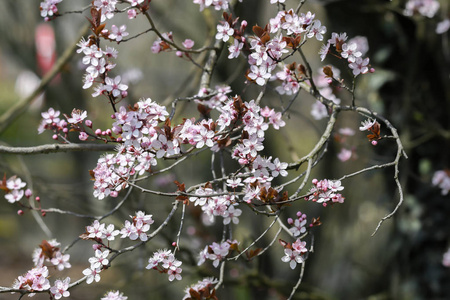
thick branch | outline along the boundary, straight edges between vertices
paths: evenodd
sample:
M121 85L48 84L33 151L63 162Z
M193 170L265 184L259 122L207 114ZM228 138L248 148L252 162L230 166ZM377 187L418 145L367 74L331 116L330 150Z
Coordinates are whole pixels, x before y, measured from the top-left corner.
M88 151L113 151L117 145L107 144L47 144L45 145L36 146L30 147L14 147L4 146L0 145L0 153L9 154L34 155L35 154L46 154L60 152L65 152Z

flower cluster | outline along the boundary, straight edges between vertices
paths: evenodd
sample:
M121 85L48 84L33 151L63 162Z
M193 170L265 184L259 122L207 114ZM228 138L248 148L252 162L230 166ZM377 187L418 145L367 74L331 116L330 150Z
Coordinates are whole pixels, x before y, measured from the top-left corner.
M313 179L312 182L315 185L310 190L308 194L305 198L305 200L320 203L325 207L330 203L343 203L345 198L338 192L345 188L341 185L341 181L337 180L334 181L325 179L321 180Z
M230 0L193 0L194 5L195 4L199 4L200 6L200 11L203 11L205 8L210 7L214 7L215 10L226 10L229 8L229 4ZM239 1L242 2L242 0Z
M43 17L45 21L49 21L54 18L58 15L58 11L57 4L58 4L63 1L61 0L44 0L46 1L40 3L40 9L41 17Z
M228 100L221 106L216 109L221 113L216 121L209 118L196 123L191 119L185 119L182 124L171 127L170 121L165 119L169 114L166 109L150 99L141 99L135 106L134 110L127 110L123 107L112 117L116 120L113 124L111 131L120 136L117 140L124 144L118 149L116 154L109 154L99 159L97 167L92 171L95 179L94 188L94 196L101 199L107 196L117 197L119 191L128 186L127 180L135 173L142 174L158 164L157 158L170 158L184 153L182 145L189 145L198 149L207 146L213 151L218 151L231 143L229 135L238 125L243 131L242 138L234 147L232 157L244 166L253 167L257 179L262 176L266 177L259 181L270 182L274 177L287 175L287 164L279 161L279 159L263 158L259 156L258 152L263 150L264 133L271 125L276 129L285 126L281 113L267 107L262 109L253 100L245 103L238 97ZM228 91L221 91L222 96ZM242 125L237 124L242 121Z
M299 236L304 233L306 232L306 226L305 226L307 221L306 220L307 216L299 211L297 213L297 217L294 221L292 218L290 218L286 221L292 226L289 230L292 234L295 237Z
M220 243L213 242L211 245L207 245L200 253L198 265L202 265L206 260L212 260L213 266L217 268L219 265L220 261L224 260L230 252L232 250L236 249L238 244L237 240L227 240Z
M100 300L127 300L128 298L129 297L122 295L124 294L118 291L110 291L106 293Z
M57 140L61 139L67 143L70 139L69 132L79 132L78 140L85 141L90 138L93 139L101 140L105 142L116 141L116 137L112 136L112 131L109 129L103 131L99 129L93 130L93 122L87 118L87 112L79 109L73 109L70 116L64 114L66 120L59 118L61 112L50 107L48 111L40 113L44 119L42 119L38 128L38 133L40 134L47 130L53 131L52 139Z
M10 203L14 203L19 201L23 198L24 194L28 199L32 194L32 193L30 189L24 190L26 183L21 180L22 179L16 176L13 176L8 179L4 178L0 183L0 189L4 190L6 192L5 197L6 200Z
M360 123L363 125L359 127L360 132L361 131L367 131L371 132L371 133L367 135L367 137L371 143L371 144L375 146L381 138L380 133L381 125L375 120L370 118Z
M57 300L63 297L68 297L70 296L70 292L68 290L70 282L70 277L67 277L63 280L56 280L54 284L55 285L50 288L50 291L54 298Z
M450 187L450 170L439 170L434 173L432 180L432 185L437 186L441 189L441 194L445 196L449 193Z
M68 254L63 254L60 250L61 244L54 239L47 241L43 240L39 247L34 250L32 256L35 267L43 267L45 262L50 262L54 266L60 271L61 271L67 268L71 268L71 264L69 263L70 255Z
M294 243L290 244L283 241L281 241L281 242L284 247L284 251L285 255L280 259L284 262L289 263L289 265L291 269L295 269L296 265L299 263L303 263L305 260L305 254L309 252L308 251L306 247L306 242L302 242L299 238Z
M132 218L132 222L126 220L124 226L121 230L121 238L127 238L127 237L131 240L135 240L139 239L142 241L147 241L148 237L147 233L150 229L150 225L154 223L154 220L152 219L152 215L147 215L142 211L138 211L135 216L129 216Z
M39 266L30 270L25 274L17 278L13 284L13 288L19 289L23 289L33 291L40 291L49 290L51 286L49 280L48 281L49 273L47 266Z
M409 0L406 4L403 13L406 16L412 16L415 14L419 14L426 17L431 18L433 18L436 14L440 7L440 5L439 1L435 0Z
M122 80L120 75L113 78L107 76L108 72L113 69L116 65L109 60L111 58L117 58L118 54L118 51L112 47L107 46L105 50L100 48L90 40L84 40L84 37L78 44L79 48L76 52L85 54L81 62L86 66L86 73L84 77L84 83L83 88L88 89L96 82L98 83L94 90L93 97L104 95L115 99L120 97L124 99L127 95L128 86L122 83ZM114 35L115 39L125 35L122 31L119 36L119 31L115 33L114 29L110 35Z
M22 289L27 290L33 292L28 295L30 296L34 296L34 292L43 291L49 291L55 299L59 299L63 297L70 297L70 292L68 291L70 280L69 276L62 280L55 280L54 284L52 287L49 280L49 271L47 266L37 266L30 270L25 274L23 276L19 276L14 282L12 287L15 289Z
M94 245L95 250L94 255L94 256L89 258L88 260L90 264L90 267L85 269L82 273L86 276L86 284L91 284L95 279L95 282L99 282L101 278L100 279L100 274L101 272L109 263L108 257L110 252L108 249L101 251L100 247L98 245Z
M330 49L333 45L334 50L343 58L347 60L349 64L348 67L353 70L351 71L355 77L361 74L365 74L369 72L374 72L374 69L369 69L369 58L363 58L363 55L368 51L367 40L364 38L358 37L350 40L346 42L348 38L346 33L337 33L333 32L331 38L327 40L327 44L323 45L319 52L322 62L326 57L329 52L330 54Z
M197 283L186 288L185 291L185 295L182 300L192 299L191 297L194 295L199 295L200 300L201 299L207 299L215 295L215 290L213 286L214 285L219 282L218 281L218 280L212 277L208 277L203 279Z
M181 280L182 278L181 274L182 270L180 267L182 263L181 261L177 260L171 250L165 250L161 250L154 252L153 256L149 258L148 262L147 269L153 269L157 270L161 273L166 273L169 275L168 280L173 281L174 279Z

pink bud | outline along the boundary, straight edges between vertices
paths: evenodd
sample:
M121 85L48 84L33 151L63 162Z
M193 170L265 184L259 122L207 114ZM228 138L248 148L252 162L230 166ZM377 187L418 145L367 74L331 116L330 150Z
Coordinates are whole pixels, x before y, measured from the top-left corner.
M302 215L301 211L298 211L296 215L298 216L296 217L301 217Z
M318 182L318 180L317 179L313 179L312 182L315 186Z
M374 73L375 72L375 68L370 68L369 71L370 73Z
M293 219L292 218L288 218L287 222L289 223L287 224L293 224Z
M46 216L46 212L44 211L42 211L41 214L42 217L45 217Z
M116 191L111 191L110 196L115 198L116 197L118 196L118 192Z
M96 135L101 135L102 133L101 129L96 129L95 132Z
M105 131L105 135L106 135L110 136L112 133L110 129L108 129Z
M101 135L106 135L106 131L102 131Z
M24 211L23 210L19 210L18 209L17 214L20 216L24 215Z
M36 202L40 202L40 197L38 196L36 196L35 200Z
M55 133L52 137L52 139L57 140L58 140L58 135L56 134Z
M172 244L173 247L176 247L177 245L176 241L175 243L174 241Z
M28 188L25 192L25 196L28 198L30 198L32 194L32 191L29 189Z
M128 92L126 91L122 91L121 94L122 98L126 98L128 94Z
M112 114L111 117L112 119L116 119L116 115L114 114Z
M63 131L64 133L68 133L68 128L64 128Z
M101 250L102 245L98 244L94 244L93 246L92 244L92 247L94 251L97 250Z
M134 9L130 9L127 11L128 17L129 19L133 19L136 18L136 11Z
M92 128L92 121L90 120L86 120L85 123L85 125L89 127L90 128Z
M374 141L371 142L372 145L375 146L379 143L378 142L374 140Z
M176 51L176 56L181 57L183 56L183 52L179 51Z

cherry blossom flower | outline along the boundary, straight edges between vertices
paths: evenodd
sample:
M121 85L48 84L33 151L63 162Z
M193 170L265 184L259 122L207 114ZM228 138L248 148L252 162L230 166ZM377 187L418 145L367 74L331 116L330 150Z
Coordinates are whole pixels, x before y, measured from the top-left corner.
M353 74L355 77L359 75L360 74L364 74L368 72L369 70L368 66L369 62L369 58L362 59L361 57L357 57L354 62L350 63L349 65L350 69L352 69Z
M440 170L435 172L432 179L432 183L434 186L438 186L441 190L441 194L444 196L448 194L450 190L450 171L448 170Z
M64 255L59 251L58 251L53 255L55 256L51 259L51 263L55 266L56 266L59 271L61 271L65 269L66 268L71 268L71 264L69 263L70 255L68 254L64 254Z
M98 249L96 250L95 251L95 255L94 257L90 257L88 260L91 265L90 268L94 270L97 269L102 269L104 265L105 266L109 264L109 260L107 258L110 252L109 250L102 251Z
M348 61L352 63L356 61L356 58L361 57L362 53L359 51L357 51L357 44L355 43L344 43L342 46L342 50L341 55L342 57L347 59Z
M329 52L329 51L331 44L329 40L327 43L327 44L322 45L322 46L319 52L321 61L325 61L323 60L327 57L326 56Z
M70 277L66 277L63 281L59 280L56 280L54 284L55 285L50 288L50 291L55 299L59 299L63 297L68 297L70 296L70 292L68 290L70 281Z
M5 198L9 203L13 203L17 202L21 200L24 194L24 191L22 190L12 190L11 192L6 194L5 197Z
M359 130L362 131L369 130L374 126L377 121L374 119L369 118L369 119L362 121L361 124L362 126L359 127Z
M87 113L86 111L82 111L78 109L73 109L72 113L71 114L71 118L67 118L68 123L72 124L76 124L80 123L87 117Z
M104 87L106 91L111 92L114 97L118 97L122 92L127 90L128 88L128 86L120 83L121 81L121 76L119 75L112 79L106 76L105 81L106 85Z
M326 32L326 27L322 25L320 20L315 20L312 24L312 26L310 27L308 32L307 35L308 38L311 38L315 36L318 41L322 41L323 39L323 34L327 33Z
M82 271L84 272L82 272L86 277L86 283L89 284L90 284L95 281L95 282L99 282L101 278L99 273L103 270L100 268L94 269L88 268Z
M110 33L107 37L113 40L117 40L115 41L118 42L122 41L123 37L125 37L129 35L128 31L127 33L126 30L126 25L122 25L119 27L115 26L117 25L112 25Z
M182 41L182 45L187 49L192 49L194 45L195 44L193 40L189 39L186 39L183 43Z
M295 269L297 263L302 263L304 262L304 258L301 255L301 253L292 249L287 248L285 249L284 250L285 256L280 259L284 262L288 262L291 269Z
M118 291L110 291L106 293L100 300L127 300L128 298L128 297L123 295L123 293L121 293Z
M228 210L225 211L223 215L224 218L223 223L225 225L229 224L231 221L235 224L238 224L239 222L239 221L238 217L242 214L242 210L238 208L234 208L236 207L234 205L230 205L232 206L229 206Z
M241 51L244 45L245 44L236 39L234 39L234 43L231 45L230 45L228 49L229 51L228 59L231 59L239 57Z
M127 12L128 19L132 19L136 18L137 14L136 10L134 9L129 9Z
M231 35L232 36L234 32L234 28L230 28L230 26L227 22L223 22L223 25L219 24L217 26L217 33L215 37L216 39L221 40L226 43L229 39Z
M61 120L58 118L60 114L60 111L54 110L53 108L49 108L47 112L42 112L41 115L43 118L45 123L50 124L55 123L57 123Z
M205 278L197 283L186 288L184 292L185 292L185 294L182 300L191 299L192 295L190 291L192 290L197 292L197 293L202 290L208 289L208 293L211 290L218 281L219 280L212 277L207 277L209 278Z
M45 20L49 20L52 17L58 14L58 11L57 4L61 2L63 0L44 0L46 1L40 3L40 11L41 17L45 18Z

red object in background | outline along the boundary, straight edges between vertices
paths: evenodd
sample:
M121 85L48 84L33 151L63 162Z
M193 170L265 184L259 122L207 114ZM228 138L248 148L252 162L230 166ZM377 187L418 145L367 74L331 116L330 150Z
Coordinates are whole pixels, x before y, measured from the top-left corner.
M47 23L44 23L37 26L35 33L36 57L40 75L43 76L52 69L56 61L56 47L55 36L53 28ZM59 80L59 75L53 80Z

